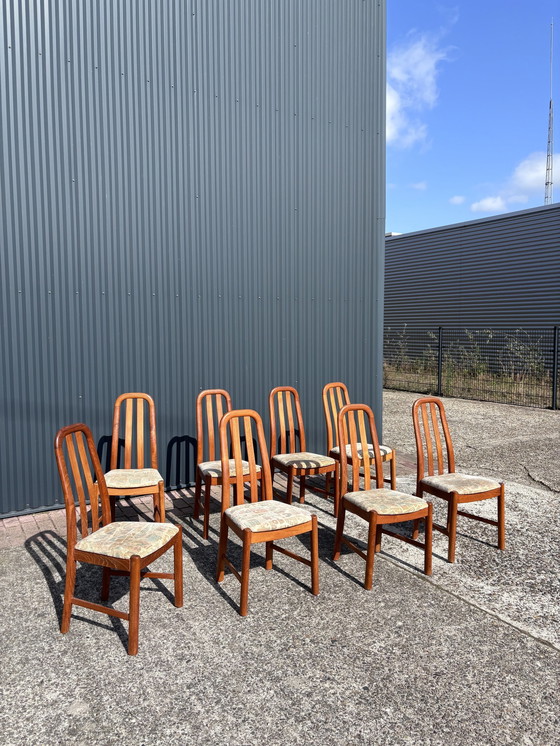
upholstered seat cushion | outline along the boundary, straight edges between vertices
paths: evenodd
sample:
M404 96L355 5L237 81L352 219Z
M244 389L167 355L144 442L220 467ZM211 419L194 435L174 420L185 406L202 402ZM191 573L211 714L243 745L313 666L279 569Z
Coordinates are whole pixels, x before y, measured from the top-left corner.
M399 515L414 512L428 507L428 503L420 498L393 490L383 488L371 490L351 492L344 495L344 499L355 505L363 510L370 512L375 511L380 514L387 515Z
M254 532L271 531L296 526L311 520L311 514L302 508L274 500L266 500L258 502L229 507L224 513L242 530L248 528Z
M150 468L145 468L141 469L115 469L110 471L105 474L105 480L108 488L123 489L129 488L134 489L144 487L154 487L163 479L158 470Z
M307 452L299 452L287 454L278 454L273 457L273 461L284 466L293 466L299 468L314 468L330 466L335 466L335 459L324 455Z
M445 473L447 474L429 476L425 477L421 480L421 484L427 487L432 487L449 493L456 492L461 495L476 494L500 488L500 483L496 480L484 477L457 473Z
M75 548L82 551L105 555L117 558L128 559L134 555L138 555L142 558L159 549L177 534L178 530L177 526L167 523L160 523L112 522L77 542Z
M199 464L199 468L203 475L209 475L215 477L222 477L222 465L220 460L215 461L203 462ZM230 476L236 476L235 459L229 459L229 472ZM250 472L250 466L248 462L242 461L242 470L243 475L248 475ZM256 466L259 471L261 466Z
M380 452L382 457L386 457L392 454L392 449L389 447L379 443ZM340 453L340 449L337 445L336 447L332 448L330 452L336 459ZM370 458L374 458L374 452L372 444L368 444L368 450ZM346 445L346 454L349 459L352 455L352 450L350 445ZM361 459L362 456L362 450L361 445L358 445L357 450Z

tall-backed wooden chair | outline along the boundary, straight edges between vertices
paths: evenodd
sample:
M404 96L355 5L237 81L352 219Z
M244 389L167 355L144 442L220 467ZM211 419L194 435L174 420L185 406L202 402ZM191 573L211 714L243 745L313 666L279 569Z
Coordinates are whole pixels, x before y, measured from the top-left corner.
M76 424L59 429L55 439L55 453L65 501L67 529L67 551L66 574L61 632L68 633L73 605L100 612L129 621L128 653L135 656L138 651L139 607L140 580L144 577L174 579L174 602L176 607L183 606L182 555L182 529L169 523L139 522L113 522L108 491L90 430L86 425ZM77 561L100 566L102 570L101 600L108 600L111 575L130 575L130 604L128 613L74 597ZM174 555L174 574L144 571L147 566L173 547ZM81 538L78 539L78 523Z
M125 393L117 397L114 405L110 465L110 471L105 474L105 479L111 504L111 516L115 519L115 503L117 498L128 496L152 495L154 506L154 521L165 522L165 503L164 480L158 470L156 430L156 414L154 400L146 393ZM149 462L146 453L145 440L148 438ZM122 459L119 459L123 449Z
M272 569L274 549L311 567L312 585L312 594L317 595L319 591L318 566L318 538L317 517L302 508L272 499L272 482L267 448L262 421L258 413L252 410L234 410L224 415L220 424L220 446L222 457L222 513L216 577L219 583L223 580L226 565L241 583L241 593L239 613L244 617L247 613L251 545L266 542L266 569ZM301 534L311 531L311 558L307 559L275 543L281 539ZM229 528L243 541L242 567L239 573L226 556ZM243 473L242 442L246 443L249 480ZM234 487L236 505L230 506L230 487ZM235 466L234 470L228 469L228 455L231 451ZM250 502L243 502L245 484L248 484ZM262 473L261 498L259 502L258 472ZM260 454L262 466L258 466L254 443Z
M205 487L204 496L204 507L203 538L208 539L211 487L223 485L222 464L219 447L219 424L225 413L232 411L232 401L229 393L222 389L208 389L199 393L196 403L197 461L195 481L195 495L194 518L199 519L201 495L203 482ZM249 464L244 460L239 463L244 477L249 478ZM234 459L228 459L228 468L231 476L235 476L236 465ZM257 466L257 478L260 479L260 466Z
M332 382L323 387L322 396L327 435L327 453L340 462L340 448L338 438L338 415L342 407L351 404L347 386L341 382ZM389 483L392 489L396 490L396 451L385 445L379 444L382 463L389 462L390 478L383 480ZM335 516L338 515L338 507L339 500L338 489L339 483L338 479L335 483ZM369 451L370 463L374 464L374 456L373 449L369 443Z
M417 497L384 487L380 449L372 410L366 405L357 404L343 406L338 415L338 430L341 449L340 487L341 501L336 530L333 560L339 560L342 542L366 561L366 569L364 587L369 590L372 586L374 559L375 553L381 549L381 541L383 533L424 549L424 573L430 575L432 571L432 504ZM346 512L354 513L368 523L367 554L343 536ZM421 543L415 538L410 538L386 529L385 525L421 519L425 520L425 542ZM349 465L351 469L350 491L348 492L348 469ZM375 482L370 470L374 466ZM361 488L362 466L364 489Z
M456 545L457 517L462 516L498 527L498 549L505 550L505 488L504 483L490 478L470 475L456 472L454 451L443 402L436 397L429 396L419 398L414 402L412 410L417 453L417 485L416 494L421 498L424 492L448 501L447 523L445 527L434 523L434 528L449 537L448 560L451 564L455 559ZM497 497L497 520L489 519L459 510L458 505Z
M295 388L287 386L273 388L269 396L269 407L271 434L270 449L272 481L274 482L275 468L287 475L287 483L286 498L288 503L292 504L293 479L299 477L299 502L303 504L305 493L305 480L307 476L326 474L326 489L315 487L317 491L329 495L330 476L334 475L336 480L337 463L333 457L307 452L303 418L299 395Z

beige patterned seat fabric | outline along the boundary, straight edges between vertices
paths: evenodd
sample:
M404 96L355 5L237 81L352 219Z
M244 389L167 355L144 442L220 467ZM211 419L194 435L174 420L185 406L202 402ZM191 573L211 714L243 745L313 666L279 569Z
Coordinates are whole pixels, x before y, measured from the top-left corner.
M100 528L76 543L75 548L79 550L119 558L128 559L134 555L145 557L163 546L178 533L178 527L168 523L154 523L114 522Z
M105 480L108 488L122 489L131 488L131 489L156 486L163 479L158 470L149 468L143 469L115 469L110 471L105 474Z
M220 460L214 461L204 462L198 465L203 475L209 475L215 477L222 477L222 466ZM229 459L229 472L230 476L236 476L235 459ZM248 475L250 472L250 466L248 462L242 461L243 475ZM257 470L260 470L260 466L257 466Z
M299 453L283 454L276 454L272 460L285 466L293 466L299 468L310 468L328 466L335 466L335 460L330 457L318 454L307 452L297 452Z
M382 457L387 457L392 453L392 449L382 444L379 445L380 452ZM368 450L370 458L374 458L374 452L372 444L368 444ZM351 458L352 454L352 450L350 445L346 445L346 453L348 458ZM340 449L338 446L331 449L330 453L334 455L338 455L340 453ZM362 453L362 449L359 444L357 448L360 458Z
M311 521L311 514L304 509L275 500L266 500L260 502L244 504L228 508L224 513L242 530L248 528L254 532L271 531L295 526Z
M380 514L387 515L399 515L414 512L428 507L428 503L420 498L393 490L382 488L372 490L352 492L346 494L344 498L361 509L369 512L374 511Z
M458 473L449 473L445 474L425 477L421 480L421 484L427 487L432 487L449 493L456 492L461 495L474 494L480 493L500 488L500 483L495 480L479 476L475 476Z

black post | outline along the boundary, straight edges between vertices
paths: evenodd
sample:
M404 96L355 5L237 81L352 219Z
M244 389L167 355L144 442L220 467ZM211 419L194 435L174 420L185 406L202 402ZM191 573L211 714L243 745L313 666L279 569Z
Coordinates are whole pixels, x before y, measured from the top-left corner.
M442 397L442 383L443 361L443 328L440 326L438 329L438 380L437 395Z
M553 357L552 389L552 409L556 411L558 403L557 400L558 383L558 379L559 335L559 326L554 326Z

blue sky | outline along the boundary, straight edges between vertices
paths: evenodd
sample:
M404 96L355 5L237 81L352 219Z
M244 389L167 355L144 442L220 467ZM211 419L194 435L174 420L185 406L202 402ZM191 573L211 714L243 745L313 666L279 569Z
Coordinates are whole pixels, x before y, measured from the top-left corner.
M544 201L550 79L550 23L554 16L553 97L560 122L560 2L556 0L508 0L467 0L452 4L433 0L387 0L387 232L409 232L542 205ZM556 166L558 182L553 199L560 198L560 154Z

